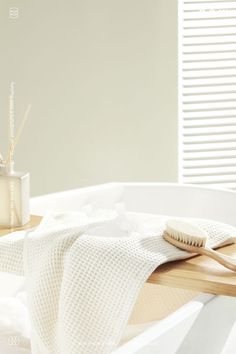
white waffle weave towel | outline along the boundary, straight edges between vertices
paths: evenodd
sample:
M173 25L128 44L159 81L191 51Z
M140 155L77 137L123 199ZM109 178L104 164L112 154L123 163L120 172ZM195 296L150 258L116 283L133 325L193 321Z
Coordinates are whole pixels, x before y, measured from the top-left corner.
M99 211L89 215L85 213L51 213L45 216L39 227L29 232L18 232L0 238L0 270L25 275L27 280L28 302L32 328L32 354L110 354L119 342L139 292L145 281L158 265L168 261L190 257L187 253L177 249L165 241L162 237L166 217L145 214L105 212ZM225 243L231 243L236 235L236 228L212 221L192 219L191 222L201 226L208 234L208 245L212 247Z

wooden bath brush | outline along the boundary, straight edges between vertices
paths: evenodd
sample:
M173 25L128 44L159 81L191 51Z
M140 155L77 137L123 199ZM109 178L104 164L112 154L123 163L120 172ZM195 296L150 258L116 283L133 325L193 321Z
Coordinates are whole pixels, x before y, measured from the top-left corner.
M236 259L218 252L206 246L207 236L206 232L199 227L196 226L184 221L176 219L169 219L166 223L166 228L163 236L166 241L175 246L183 250L193 253L205 255L213 259L225 267L233 271L236 271Z

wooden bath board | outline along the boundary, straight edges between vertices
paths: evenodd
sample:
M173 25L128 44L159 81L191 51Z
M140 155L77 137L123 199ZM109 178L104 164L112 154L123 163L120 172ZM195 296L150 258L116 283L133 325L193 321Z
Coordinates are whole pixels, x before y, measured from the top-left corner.
M149 283L157 284L176 288L180 288L198 292L204 292L219 295L236 296L236 272L233 272L225 268L219 264L205 256L195 256L189 259L167 263L159 267L157 271L153 272L147 281ZM14 229L4 228L0 229L0 236L1 236L14 231L28 229L36 226L41 222L41 217L39 216L32 215L29 223L22 227ZM231 245L217 249L223 253L232 256L236 258L236 244Z

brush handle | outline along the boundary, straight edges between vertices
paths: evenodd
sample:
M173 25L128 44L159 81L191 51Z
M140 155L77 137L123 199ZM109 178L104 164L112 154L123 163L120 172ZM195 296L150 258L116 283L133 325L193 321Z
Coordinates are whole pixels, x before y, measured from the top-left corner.
M192 253L205 255L213 259L225 267L231 270L236 272L236 259L232 257L223 254L205 246L206 247L199 247L193 246L175 239L166 232L165 231L163 236L166 241L177 247L181 249Z
M236 259L234 258L223 254L207 247L199 247L198 249L198 253L200 253L203 255L205 255L213 259L225 267L233 271L236 271Z

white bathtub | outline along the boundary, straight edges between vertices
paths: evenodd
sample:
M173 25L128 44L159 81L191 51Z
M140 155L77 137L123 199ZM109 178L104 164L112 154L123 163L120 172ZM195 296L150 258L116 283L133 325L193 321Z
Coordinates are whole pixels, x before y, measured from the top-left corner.
M206 294L197 294L189 291L158 286L149 284L143 288L119 347L115 350L113 354L158 354L200 354L233 354L234 341L232 339L236 330L234 323L236 319L236 302L234 298L217 297ZM182 216L209 218L228 223L236 226L236 192L210 189L199 187L173 184L139 183L111 183L103 185L84 188L38 197L31 200L31 214L42 215L49 209L55 211L72 210L78 210L85 205L89 204L96 207L111 208L118 202L124 202L128 211L132 211ZM21 278L2 275L5 286L1 288L1 293L13 294L21 284ZM222 322L225 327L222 331Z

